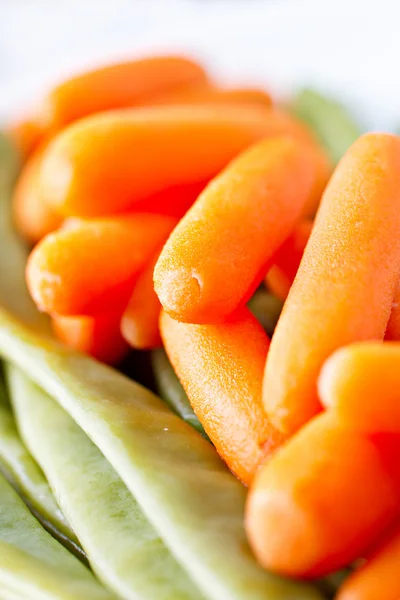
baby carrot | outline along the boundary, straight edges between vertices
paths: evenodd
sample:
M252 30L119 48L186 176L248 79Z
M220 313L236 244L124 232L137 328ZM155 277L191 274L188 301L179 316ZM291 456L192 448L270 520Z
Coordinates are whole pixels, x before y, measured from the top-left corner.
M134 207L135 203L169 188L208 180L215 175L241 151L263 138L285 134L303 140L313 154L317 172L314 191L310 195L312 202L319 198L330 171L327 159L308 130L300 123L288 115L261 107L204 106L166 106L117 111L87 118L66 129L49 145L44 161L41 176L41 190L47 202L64 215L85 217L112 214Z
M35 247L28 260L26 275L30 292L39 309L45 312L67 315L81 315L105 312L116 308L115 301L117 295L128 300L136 276L174 227L176 220L170 217L150 214L139 214L133 216L85 221L48 235Z
M206 323L215 322L232 313L239 305L247 300L264 274L268 261L291 232L311 191L315 175L315 163L303 143L289 138L272 138L263 141L245 152L236 159L208 186L178 225L162 251L154 273L155 289L165 310L174 318L185 322Z
M373 543L398 512L399 495L390 472L386 467L378 444L364 435L342 426L336 422L331 413L324 413L307 424L272 457L258 472L251 488L246 511L247 531L251 545L260 563L266 568L285 575L306 578L317 577L335 570L358 558L365 549ZM398 441L396 451L399 459L400 445Z
M171 90L176 86L203 84L207 79L204 69L198 64L187 58L176 56L154 56L106 66L82 73L66 80L55 87L44 100L39 119L47 131L57 131L74 121L91 114L117 108L129 107L142 104L148 97Z
M336 598L338 600L398 600L400 597L400 579L399 575L400 553L400 529L397 528L389 539L385 540L367 560L365 564L353 572L346 580L343 586L340 590Z
M94 316L63 316L53 315L52 320L53 331L60 340L67 345L75 349L90 355L104 363L111 364L118 363L127 353L129 349L128 345L123 338L120 332L121 311L111 312Z
M187 394L192 407L217 450L237 477L246 484L251 481L261 460L275 450L282 440L280 436L270 425L262 409L261 396L262 372L269 345L268 337L248 309L243 307L228 322L211 325L196 325L176 322L162 311L160 322L161 335L169 358Z
M9 129L8 133L15 145L22 159L26 160L33 151L37 149L43 140L45 132L40 122L34 118L30 119L24 119L14 123Z
M400 433L400 343L392 342L379 343L375 342L364 342L345 347L335 352L325 363L320 374L318 389L321 400L326 407L334 411L337 419L355 429L371 432L391 431Z
M120 327L123 338L134 348L140 350L156 348L162 345L159 330L159 320L161 305L157 296L154 290L153 279L153 271L159 255L158 251L155 256L139 275L136 281L131 298L123 314Z
M319 371L323 363L333 351L352 342L383 338L390 312L395 288L400 270L400 137L383 134L368 134L361 137L350 149L340 163L327 188L299 269L274 335L266 367L263 394L266 409L276 427L286 434L293 433L321 409L317 394L316 384Z
M183 86L180 88L176 88L163 94L157 95L153 99L149 100L149 104L155 105L182 104L184 105L191 104L199 105L204 104L232 104L270 107L272 104L271 96L264 90L252 88L218 88L210 85L204 84L193 86Z
M38 177L41 165L43 149L38 149L30 156L21 173L14 188L13 203L14 220L16 227L19 232L26 240L32 244L37 243L42 237L55 230L62 224L62 217L55 212L48 204L44 202L39 192Z
M266 276L265 281L268 288L273 294L282 300L285 301L295 277L298 269L307 243L312 230L313 224L311 220L305 219L298 223L290 236L277 251L272 260L273 263Z

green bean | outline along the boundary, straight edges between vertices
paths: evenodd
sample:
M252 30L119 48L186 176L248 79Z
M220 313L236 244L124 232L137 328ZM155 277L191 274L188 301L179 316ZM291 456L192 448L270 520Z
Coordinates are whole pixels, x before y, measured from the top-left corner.
M302 89L295 97L291 104L291 108L295 115L309 125L332 160L335 165L355 140L363 133L360 127L344 106L334 100L311 89Z
M42 472L27 450L20 438L6 394L6 389L0 376L0 469L8 480L24 499L30 508L34 511L38 518L53 525L53 533L57 538L59 532L63 540L72 540L77 545L78 541L73 531L62 513L53 496L49 486Z
M163 348L151 351L151 361L157 390L160 396L170 407L178 415L185 421L200 432L203 436L207 437L203 427L194 412L191 406L187 396Z
M167 406L151 392L109 367L76 352L28 328L4 310L0 308L0 354L22 370L60 404L89 436L110 462L138 501L166 544L209 600L309 600L323 598L319 591L309 584L290 581L263 570L257 563L248 546L243 526L246 490L229 472L212 446L197 432L169 410Z
M150 525L127 488L102 454L63 409L53 400L15 368L10 365L6 371L10 389L10 394L21 433L27 446L43 469L53 488L63 510L79 536L94 571L103 583L123 598L129 600L199 600L203 597L163 544L156 532Z
M25 321L41 329L50 331L48 319L37 310L26 288L24 273L28 254L28 250L14 230L12 218L11 204L12 186L16 176L18 162L15 151L10 141L0 132L0 240L1 244L0 257L0 272L1 276L0 295L0 304L6 307Z
M248 307L253 314L258 320L271 338L283 307L283 302L264 289L259 289L254 294L248 303Z
M6 480L0 474L0 589L31 600L111 600L115 597L103 588L88 569L44 530Z

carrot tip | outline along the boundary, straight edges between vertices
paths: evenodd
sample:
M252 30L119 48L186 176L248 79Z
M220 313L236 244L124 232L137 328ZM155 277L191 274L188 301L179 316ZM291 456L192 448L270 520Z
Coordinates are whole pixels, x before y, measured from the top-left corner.
M165 270L156 268L154 281L156 292L163 307L170 316L176 320L181 320L182 314L188 315L189 310L196 310L201 298L203 285L201 279L197 273L189 271L184 268L179 269ZM182 303L182 290L185 289L185 296L184 303Z

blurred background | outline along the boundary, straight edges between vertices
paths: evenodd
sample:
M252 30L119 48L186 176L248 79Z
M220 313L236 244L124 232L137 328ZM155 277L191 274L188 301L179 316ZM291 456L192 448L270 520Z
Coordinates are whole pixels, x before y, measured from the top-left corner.
M400 54L400 38L398 30L400 7L398 0L336 0L332 2L317 0L19 0L0 0L0 119L4 120L32 104L47 84L74 70L96 63L156 51L184 51L203 60L227 82L264 84L277 95L284 96L298 86L313 85L342 99L372 128L393 128L400 120L400 78L398 72L398 58Z

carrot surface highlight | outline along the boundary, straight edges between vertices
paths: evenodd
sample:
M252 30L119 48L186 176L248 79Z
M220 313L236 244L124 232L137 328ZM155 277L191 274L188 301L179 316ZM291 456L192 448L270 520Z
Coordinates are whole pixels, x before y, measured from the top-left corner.
M325 363L321 371L318 386L319 394L324 406L334 412L337 419L355 429L370 432L379 432L388 431L400 433L400 343L392 342L379 343L375 342L364 342L345 347L335 352Z
M156 96L151 100L149 100L149 104L156 105L183 104L181 105L193 104L197 105L206 104L235 104L242 105L271 107L272 103L271 96L264 90L253 88L219 88L206 83L202 85L188 86L184 86Z
M155 256L139 275L136 281L131 297L122 317L121 324L121 331L122 335L129 345L138 350L153 349L162 345L159 329L159 321L161 305L154 289L153 278L153 271L159 255L158 251Z
M206 323L219 321L229 315L241 304L247 301L264 274L268 262L293 229L311 192L315 176L315 164L312 156L307 151L307 146L296 140L288 138L268 138L246 151L232 162L219 176L210 183L171 235L161 254L154 273L155 289L165 310L172 317L183 322Z
M63 218L52 209L48 204L44 202L40 194L38 181L44 149L38 149L29 157L20 174L14 189L13 200L13 209L15 225L20 234L31 244L37 243L42 237L55 230L61 225Z
M121 311L118 311L94 316L64 316L52 315L52 327L55 334L63 343L75 349L90 355L104 363L111 364L116 364L128 353L129 347L121 335L120 329Z
M260 563L266 568L285 575L306 578L318 577L345 566L360 556L392 521L398 513L399 491L390 468L385 463L385 452L380 447L384 440L376 441L338 424L329 412L318 416L306 425L273 456L268 463L260 468L250 491L246 512L247 531L251 545ZM396 461L400 456L400 441L390 447L392 453L396 452Z
M134 279L168 235L176 223L176 219L159 215L139 214L134 216L77 222L45 237L34 249L29 257L26 271L29 290L39 309L45 312L67 315L81 315L105 312L115 307L115 299L117 295L127 302L132 291Z
M400 137L383 134L368 134L361 137L350 149L340 163L327 188L298 272L274 334L266 367L263 391L265 407L274 425L287 435L293 433L321 409L317 394L316 383L320 368L329 355L340 347L356 341L382 339L389 319L395 287L399 279L400 263Z
M160 326L162 338L169 358L185 390L193 409L219 453L237 477L246 484L251 481L261 460L272 453L282 442L281 436L272 428L262 408L261 397L262 372L270 341L261 326L247 308L242 308L227 322L214 325L197 325L180 323L172 319L165 313L161 313Z
M389 539L386 539L367 560L363 566L355 570L346 580L336 596L336 600L398 600L400 597L400 579L399 575L400 553L400 529L397 528Z
M265 282L269 290L276 296L282 300L285 301L292 285L300 264L304 251L312 230L313 222L308 219L303 219L298 223L290 236L281 246L275 254L271 262L273 263L266 275Z
M264 137L287 135L302 140L313 154L318 173L310 199L314 202L319 198L330 172L326 157L308 130L300 123L291 117L278 111L259 107L221 106L203 106L169 106L122 110L87 118L69 127L52 141L46 153L41 174L41 191L46 201L58 211L67 216L91 217L112 214L134 208L136 203L172 187L204 181L213 177L239 153Z

